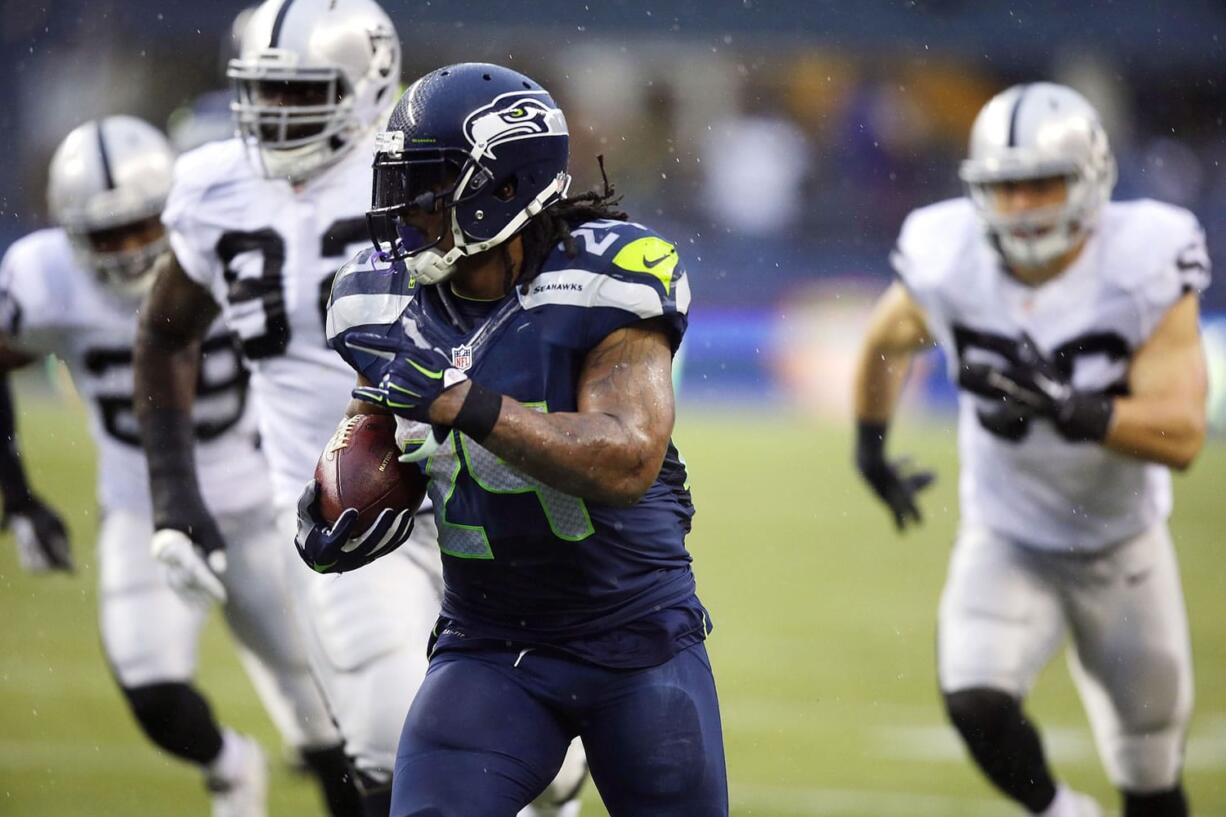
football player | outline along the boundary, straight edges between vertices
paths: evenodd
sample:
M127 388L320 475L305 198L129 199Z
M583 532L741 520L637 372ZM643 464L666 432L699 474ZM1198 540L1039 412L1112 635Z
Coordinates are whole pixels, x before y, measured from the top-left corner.
M684 464L670 440L673 424L672 357L686 328L690 289L674 245L612 208L611 190L567 199L568 133L565 117L546 90L524 75L497 65L469 63L439 68L416 81L403 96L378 144L371 223L375 243L341 271L333 289L327 325L335 347L360 376L351 412L392 411L406 456L421 462L428 477L446 581L442 613L432 636L430 668L406 720L395 767L392 815L513 815L548 784L575 736L581 736L600 795L612 815L725 815L728 808L720 719L714 682L704 646L710 619L697 597L685 541L693 512ZM330 524L320 516L314 484L302 496L298 544L304 561L319 570L352 569L388 552L383 528L357 530L353 512Z
M107 662L141 728L157 746L204 769L217 817L259 817L264 814L265 762L257 743L217 724L203 695L192 685L199 637L209 606L176 595L149 549L153 514L133 403L132 363L139 299L149 284L153 261L167 244L159 216L170 188L174 154L163 135L147 123L128 116L114 116L81 125L64 139L50 163L49 209L60 228L37 231L12 245L0 266L0 313L4 335L0 352L6 370L51 353L66 363L85 402L98 455L100 627ZM269 493L247 393L248 377L228 331L210 325L193 355L193 388L201 395L194 414L183 418L182 434L198 442L198 466L178 477L198 486L216 522L215 534L230 542L228 570L210 582L200 600L218 597L246 668L288 746L295 747L324 784L336 814L349 814L356 804L338 734L308 670L305 645L285 613L288 593L279 539L268 503ZM7 443L0 451L5 510L15 532L23 563L32 570L71 569L65 531L56 514L29 490L13 440L13 415L6 388L0 401L0 423ZM174 563L174 543L162 557Z
M1101 814L1092 800L1057 783L1047 765L1038 732L1021 705L1034 680L1068 635L1073 643L1069 661L1110 779L1122 793L1124 817L1181 817L1189 812L1180 779L1185 731L1193 699L1189 636L1176 560L1166 523L1172 505L1169 469L1187 469L1202 446L1205 431L1206 369L1198 328L1198 295L1210 280L1203 232L1191 212L1154 201L1111 202L1116 165L1097 113L1077 92L1059 85L1036 83L1012 87L993 98L977 116L960 173L969 195L916 210L906 219L892 261L900 279L879 300L856 367L857 466L890 509L899 528L920 520L914 494L931 479L884 456L886 430L912 353L935 341L944 349L959 394L961 524L939 610L939 680L948 714L978 766L1000 790L1034 814L1069 817Z
M293 554L297 500L348 401L353 373L324 342L324 309L335 271L367 236L365 203L369 198L374 138L397 99L400 73L400 42L389 18L373 0L268 0L254 12L244 30L240 55L227 69L235 84L238 138L206 145L180 158L164 217L171 249L146 302L137 350L137 392L142 398L144 441L160 509L156 527L190 536L195 574L203 585L214 581L210 560L223 548L196 487L178 477L192 457L192 440L181 431L194 395L183 373L186 355L218 312L237 335L249 366L263 448L271 467L274 498L284 535L283 544L315 670L356 767L367 813L387 817L390 799L390 780L401 723L426 669L426 641L440 606L440 566L432 516L427 506L415 522L404 513L384 517L400 548L382 571L326 577L306 570Z

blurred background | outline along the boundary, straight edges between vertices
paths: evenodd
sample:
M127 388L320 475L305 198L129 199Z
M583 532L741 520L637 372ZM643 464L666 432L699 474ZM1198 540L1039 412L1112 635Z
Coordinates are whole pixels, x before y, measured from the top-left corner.
M599 184L598 153L631 215L678 242L696 297L686 344L679 439L693 466L700 513L695 546L699 575L718 625L712 651L722 669L737 814L1011 814L969 770L941 724L931 673L931 622L956 515L953 442L946 422L953 397L935 357L918 364L908 399L934 424L905 426L899 439L941 466L945 480L929 501L929 527L899 547L847 464L850 443L845 424L851 358L869 305L891 278L886 258L908 209L962 193L955 174L975 112L992 94L1015 82L1043 79L1072 84L1098 106L1121 166L1116 198L1152 197L1188 207L1201 218L1218 271L1226 270L1226 7L1222 0L1027 0L993 3L956 0L623 0L579 1L383 0L403 39L405 82L441 64L472 59L509 64L550 88L568 114L576 190ZM242 0L3 0L0 17L0 247L44 223L46 161L62 136L85 119L123 111L166 126L181 147L230 133L224 70ZM0 699L0 785L0 814L44 813L119 813L80 804L94 782L65 782L63 766L108 752L106 739L78 746L81 729L48 742L40 716L63 695L85 707L97 702L137 758L119 769L153 758L108 693L86 621L45 623L46 593L16 574L8 548L0 556L0 613L38 626L0 629L0 682L13 694ZM1189 762L1206 814L1226 814L1226 571L1218 554L1225 517L1213 492L1226 476L1226 458L1218 441L1179 488L1176 521L1198 648L1201 713ZM77 529L90 530L87 443L54 422L55 412L30 419L32 457L45 445L44 479L81 508ZM1053 679L1046 710L1057 723L1054 753L1109 802L1074 698L1065 681ZM1213 373L1212 415L1226 430L1226 286L1217 285L1203 300L1205 336ZM78 700L67 687L39 684L66 671L58 650L77 656L100 690ZM51 591L64 605L88 608L93 590L80 582ZM745 485L758 474L783 472L790 480ZM762 604L789 598L783 622ZM856 668L867 666L883 687L865 684ZM214 683L241 685L222 670ZM47 661L24 666L31 649Z
M1015 82L1049 78L1079 88L1103 114L1120 164L1117 198L1153 197L1190 208L1203 220L1220 270L1226 263L1226 172L1226 4L1218 0L1034 0L996 4L961 0L719 0L639 0L496 2L477 0L387 1L403 40L405 82L439 65L464 60L507 62L550 87L569 115L577 190L599 182L595 156L601 153L631 215L680 242L697 291L693 331L688 344L687 389L705 399L783 398L818 410L843 411L846 357L855 335L846 331L889 274L886 257L907 210L961 193L956 171L975 112L993 93ZM231 31L244 0L45 0L9 3L0 16L0 149L0 247L46 220L43 193L47 160L60 138L83 120L117 111L169 126L181 146L230 133L224 67L233 50ZM1211 313L1207 326L1216 371L1226 372L1226 327ZM923 392L938 405L952 399L936 370ZM1208 313L1226 311L1226 287L1214 287L1204 301ZM1226 394L1214 394L1215 419L1226 425Z

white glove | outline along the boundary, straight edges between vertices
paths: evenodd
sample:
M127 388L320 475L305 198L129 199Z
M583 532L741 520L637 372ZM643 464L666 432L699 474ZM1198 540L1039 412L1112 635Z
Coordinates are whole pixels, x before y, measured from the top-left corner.
M184 599L194 604L206 605L212 601L223 603L227 602L227 593L219 577L226 570L226 555L224 550L214 550L206 559L186 534L176 529L161 529L154 533L151 544L152 555L163 565L168 583Z

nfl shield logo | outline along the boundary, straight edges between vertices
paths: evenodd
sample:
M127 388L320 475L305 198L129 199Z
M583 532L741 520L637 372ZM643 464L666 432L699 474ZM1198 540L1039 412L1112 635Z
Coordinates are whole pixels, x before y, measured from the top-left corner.
M453 367L462 371L467 371L471 366L473 362L471 345L464 345L457 347L453 347L451 351L452 363Z

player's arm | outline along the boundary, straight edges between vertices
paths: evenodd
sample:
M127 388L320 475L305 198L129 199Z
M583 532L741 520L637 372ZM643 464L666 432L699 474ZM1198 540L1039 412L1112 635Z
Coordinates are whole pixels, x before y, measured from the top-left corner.
M932 481L932 474L927 472L905 474L898 463L891 463L885 459L885 436L913 357L919 351L931 345L932 341L922 309L902 284L896 282L889 287L876 304L855 363L853 385L854 411L856 419L856 462L858 470L891 511L900 530L904 529L909 521L919 522L921 518L914 495Z
M876 302L855 365L853 386L855 415L858 422L886 426L890 421L914 354L932 345L922 310L902 284L895 281Z
M430 422L477 432L479 443L521 472L569 494L605 504L630 505L638 501L659 475L674 422L674 399L671 376L672 354L667 328L661 322L647 321L614 331L587 354L578 381L577 412L553 413L536 412L515 400L464 382L444 392L430 407ZM493 425L484 436L469 426L464 411L473 412L471 400L493 400Z
M200 343L219 310L209 292L187 276L172 252L160 257L151 289L142 306L134 354L135 405L148 466L155 532L154 552L172 567L171 577L180 589L224 597L220 583L192 559L191 546L200 549L216 571L223 567L224 540L204 502L197 479L194 458L195 441L192 415L200 356ZM180 536L162 534L166 531L179 532Z
M60 515L34 492L28 481L18 442L14 407L9 380L9 371L33 361L35 357L0 339L0 494L3 500L3 515L0 526L13 532L17 545L19 559L24 569L33 574L55 570L72 571L73 565L67 529Z
M1104 444L1113 451L1183 470L1189 466L1202 448L1206 433L1207 368L1199 331L1199 306L1196 294L1188 292L1172 307L1134 357L1128 374L1129 396L1116 398Z

